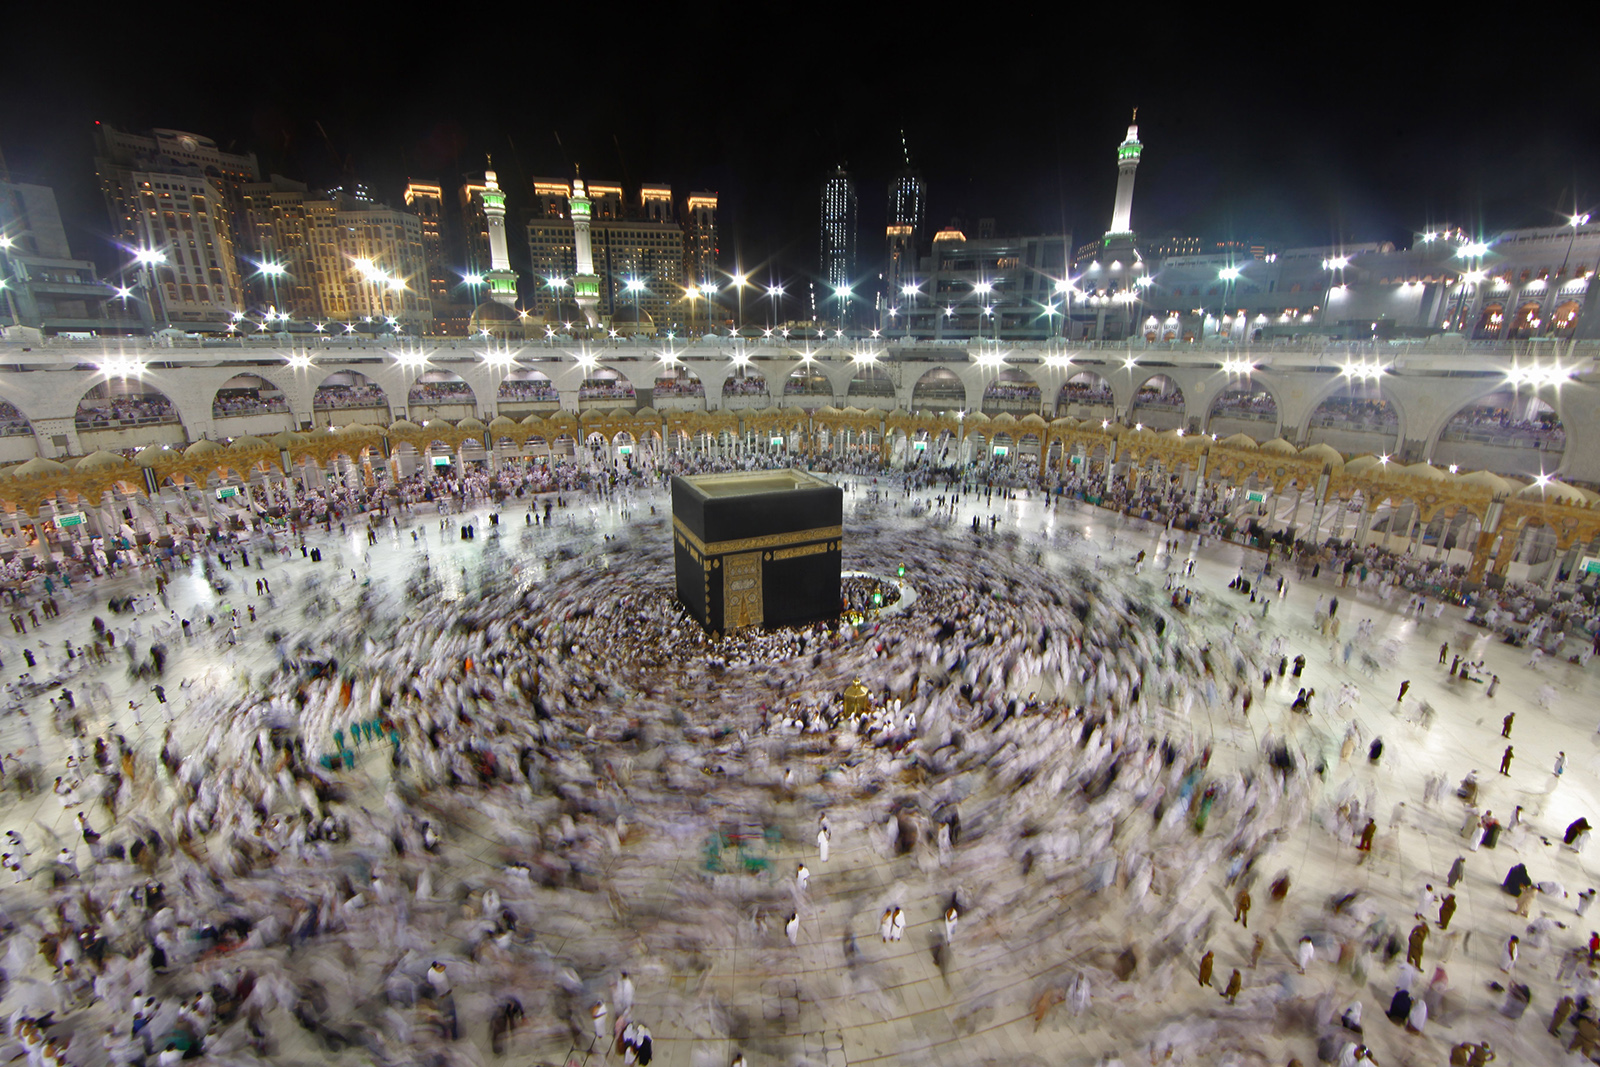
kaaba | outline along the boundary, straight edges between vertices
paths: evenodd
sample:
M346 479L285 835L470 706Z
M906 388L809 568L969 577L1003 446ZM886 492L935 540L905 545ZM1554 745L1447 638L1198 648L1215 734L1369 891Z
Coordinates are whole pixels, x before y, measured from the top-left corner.
M781 627L837 618L841 604L843 490L803 471L793 469L673 477L672 494L677 597L709 633L719 636L747 627Z

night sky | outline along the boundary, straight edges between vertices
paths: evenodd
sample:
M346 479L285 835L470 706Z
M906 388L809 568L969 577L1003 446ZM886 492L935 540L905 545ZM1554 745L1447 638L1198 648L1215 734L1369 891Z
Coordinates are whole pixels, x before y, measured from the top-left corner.
M491 152L514 209L528 175L570 175L575 161L587 176L720 192L723 264L792 280L816 270L818 184L827 169L845 162L859 182L862 275L881 257L887 181L899 162L901 129L930 187L930 227L992 215L1000 233L1072 232L1080 244L1108 226L1115 181L1115 148L1136 105L1145 149L1134 202L1135 229L1302 244L1389 239L1408 243L1412 230L1451 222L1482 230L1553 223L1596 206L1600 105L1568 55L1548 57L1561 75L1546 86L1524 60L1465 57L1438 20L1312 7L1303 25L1282 4L1260 11L1216 9L1177 18L1127 8L968 6L934 18L929 7L894 5L894 16L865 14L859 5L791 7L704 4L644 7L479 5L379 8L129 8L114 26L79 8L38 4L16 15L0 95L0 139L14 179L55 186L76 254L115 263L92 167L92 123L187 129L259 155L263 168L326 187L353 176L395 205L407 175L456 185ZM507 13L490 30L479 29L485 9Z

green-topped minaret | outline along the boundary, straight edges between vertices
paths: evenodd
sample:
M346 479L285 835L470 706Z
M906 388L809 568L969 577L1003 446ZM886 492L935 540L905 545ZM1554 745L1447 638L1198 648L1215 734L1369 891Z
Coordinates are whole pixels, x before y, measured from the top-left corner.
M1117 148L1118 178L1111 229L1107 233L1107 238L1132 235L1131 211L1135 174L1142 152L1142 145L1138 138L1137 113L1136 107L1125 139Z
M485 186L481 196L488 231L491 265L484 277L490 299L509 307L515 307L518 293L518 277L510 267L505 226L505 195L498 184L491 157L485 175Z
M599 302L600 280L594 271L590 232L592 202L587 198L585 185L580 175L574 179L569 200L570 210L574 228L574 246L576 274L572 281L575 302L583 313L590 329L598 325L597 307Z

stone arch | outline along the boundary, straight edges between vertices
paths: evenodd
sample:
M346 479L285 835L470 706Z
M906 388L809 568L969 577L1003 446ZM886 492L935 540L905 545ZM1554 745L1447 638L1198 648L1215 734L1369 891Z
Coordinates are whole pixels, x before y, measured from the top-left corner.
M1055 416L1099 420L1110 417L1115 407L1114 394L1109 380L1099 373L1091 370L1079 370L1064 381L1057 393Z
M955 371L947 367L936 367L924 372L913 386L910 406L914 410L926 410L936 412L965 410L967 402L966 385Z
M9 437L32 436L34 432L31 422L22 411L8 400L0 399L0 438Z
M695 399L704 400L705 394L704 384L698 374L687 366L680 363L663 365L658 371L653 384L653 399Z
M1566 447L1566 432L1557 409L1544 397L1503 384L1494 390L1466 402L1449 415L1436 433L1429 457L1438 466L1456 465L1464 469L1486 469L1500 474L1529 476L1556 471L1562 463Z
M1038 382L1027 372L1015 367L1005 367L986 382L981 402L981 409L984 414L993 416L1003 413L1010 413L1014 415L1037 414L1041 410L1042 390Z
M1475 339L1493 340L1502 338L1506 334L1505 307L1503 303L1496 301L1484 305L1472 334Z
M1560 302L1553 310L1550 317L1549 330L1552 334L1562 337L1571 337L1575 332L1579 315L1582 307L1581 302L1575 299L1571 299Z
M735 367L722 383L721 396L724 400L743 397L770 398L770 392L766 376L758 369L746 363Z
M97 430L126 429L149 425L174 424L180 422L177 406L159 388L138 378L111 378L96 383L80 397L75 415L75 427L79 433Z
M1372 453L1378 455L1392 455L1402 431L1400 405L1378 379L1341 376L1324 390L1306 416L1303 444L1327 443L1345 454Z
M1224 437L1241 432L1261 442L1278 436L1277 428L1280 421L1280 412L1276 394L1267 383L1250 376L1230 380L1212 399L1202 426L1202 431Z
M420 408L429 413L441 408L464 406L476 408L477 398L472 386L456 372L442 369L431 369L419 374L410 387L407 399L408 407Z
M326 425L333 417L331 412L355 409L380 409L383 413L380 422L387 425L391 410L390 400L382 386L361 372L350 370L337 370L326 375L313 393L313 413L321 415L316 420L319 425Z
M1129 413L1134 422L1156 430L1176 429L1183 425L1186 400L1181 386L1168 374L1158 373L1145 378L1135 389Z
M1512 339L1524 339L1540 335L1544 332L1545 320L1541 304L1536 300L1524 300L1511 315L1508 325L1508 336Z
M559 402L559 394L553 381L541 371L527 368L517 368L509 372L500 382L496 391L497 406L509 406Z
M1559 547L1559 536L1555 528L1535 518L1529 518L1516 531L1510 559L1512 563L1520 563L1530 568L1554 559L1558 562L1563 552Z
M1431 547L1438 553L1442 554L1454 550L1470 550L1475 546L1477 534L1482 530L1481 518L1463 503L1438 507L1423 527L1419 540L1420 547Z
M816 363L808 361L793 370L785 379L783 391L786 397L807 397L822 400L831 399L833 395L833 386L828 377Z
M213 419L266 414L287 414L290 409L289 399L276 384L257 374L241 373L225 381L214 393L212 401L212 415Z
M579 401L598 401L602 404L633 403L636 397L634 385L624 374L610 367L599 366L588 369L579 386Z
M866 361L856 365L847 387L846 396L852 398L867 398L892 401L895 395L894 383L886 370L875 362Z

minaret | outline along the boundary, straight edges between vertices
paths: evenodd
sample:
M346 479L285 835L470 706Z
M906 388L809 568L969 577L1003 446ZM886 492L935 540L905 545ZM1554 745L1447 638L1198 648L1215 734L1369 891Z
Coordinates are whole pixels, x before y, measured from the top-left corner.
M1135 174L1143 148L1138 138L1137 112L1136 107L1125 139L1117 148L1118 170L1118 180L1111 227L1106 236L1131 234L1131 209Z
M591 328L598 326L599 279L594 273L590 234L590 224L592 203L585 195L585 186L581 177L575 177L569 199L570 211L574 227L574 244L576 275L572 280L575 300Z
M510 267L505 226L505 196L498 185L491 158L487 160L489 169L485 171L485 187L481 195L488 233L490 250L490 269L484 276L490 299L513 308L517 299L518 276Z

